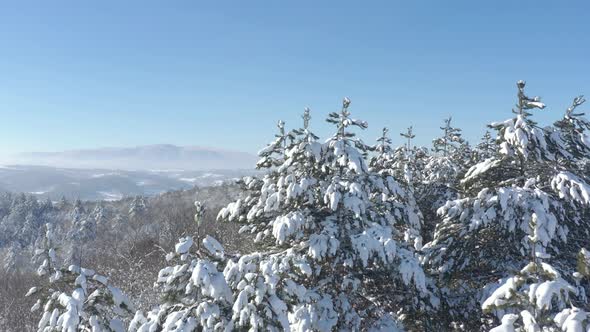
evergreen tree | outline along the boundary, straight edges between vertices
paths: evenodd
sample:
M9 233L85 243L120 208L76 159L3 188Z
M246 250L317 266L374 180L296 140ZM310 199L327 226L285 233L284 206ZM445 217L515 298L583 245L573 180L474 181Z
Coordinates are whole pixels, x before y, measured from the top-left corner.
M409 161L410 155L406 148L403 156L399 156L398 150L393 151L390 145L392 140L387 136L388 132L388 128L383 128L383 135L377 139L378 143L375 149L379 153L370 160L370 171L382 176L382 181L392 183L395 190L385 193L378 191L377 195L373 194L373 199L378 199L377 205L381 205L385 204L388 211L397 217L397 221L402 223L398 226L398 230L402 230L405 235L405 241L413 242L415 249L420 250L422 246L422 238L420 234L423 218L415 200ZM405 162L403 174L399 170L399 163L400 159ZM408 131L408 137L411 137L411 126ZM405 148L409 147L411 141L409 140Z
M74 265L64 268L59 266L53 226L46 224L46 233L41 247L35 251L34 259L41 263L37 271L39 276L47 277L49 282L47 286L32 287L25 296L35 295L38 299L32 308L33 312L41 310L42 314L38 324L39 331L64 331L68 332L83 331L104 331L121 332L125 331L123 319L133 308L127 297L117 288L109 284L107 278L98 274L94 271Z
M500 284L482 304L483 312L495 312L502 315L501 325L490 330L496 332L507 331L584 331L590 328L590 320L587 312L572 305L572 296L583 296L585 301L585 294L561 277L560 273L552 266L543 261L551 257L545 251L542 229L537 226L538 218L531 218L528 240L532 251L529 263L520 271L513 276L501 280ZM584 254L585 249L581 249L580 256L585 260Z
M67 246L68 260L71 264L81 266L82 262L88 242L96 238L97 230L96 220L89 215L84 207L83 203L78 198L74 203L71 213L70 211L71 221L71 226L68 232L67 237L70 241Z
M76 199L73 205L71 210L70 215L71 220L75 223L79 221L86 215L86 212L83 204L80 199Z
M411 142L412 139L416 137L415 136L413 133L413 128L411 125L409 128L408 126L407 132L404 133L400 133L401 136L407 139L406 150L409 151L412 149Z
M451 155L457 151L459 147L464 141L462 137L462 130L451 126L452 117L448 117L450 118L444 119L444 126L439 128L443 131L443 136L433 140L433 151L440 154L444 157Z
M429 253L426 261L432 273L439 275L439 284L452 319L463 320L467 317L478 316L479 306L474 301L486 286L501 278L523 278L528 281L514 287L519 287L547 281L542 275L524 276L525 270L518 274L523 265L541 266L538 258L547 259L552 256L560 269L571 274L568 266L573 266L572 259L567 254L578 250L559 250L576 244L567 244L569 229L577 229L584 223L586 211L584 197L590 193L583 175L564 171L567 165L559 163L557 156L561 154L551 142L553 128L540 129L531 118L530 110L545 108L538 97L530 98L524 94L525 83L520 80L517 84L518 100L514 118L490 125L498 131L499 153L471 167L461 181L461 194L464 198L449 201L437 211L443 220L437 227L433 241L426 246ZM507 316L504 320L516 323L519 317ZM552 280L559 277L559 272Z
M177 260L178 264L161 270L158 281L165 295L165 303L145 317L139 313L131 326L135 329L189 330L198 328L209 331L240 329L280 331L309 331L354 330L400 326L397 320L436 301L427 290L425 276L411 246L406 245L396 226L403 219L389 211L392 205L403 206L404 202L393 202L393 196L402 191L392 177L371 172L365 162L365 155L370 149L348 129L352 127L367 128L366 122L350 119L349 100L345 99L340 113L330 113L328 122L335 124L338 131L321 146L309 130L309 113L304 114L304 128L295 132L293 143L287 145L282 163L257 163L271 169L261 180L245 180L249 195L229 205L219 213L219 219L246 223L241 231L255 233L260 252L238 256L228 255L217 241L208 236L203 241L203 250L191 254L192 238L183 238L169 258ZM393 295L384 294L381 287L385 281L391 289L399 288ZM404 292L408 287L416 292ZM261 157L268 160L269 153Z
M439 128L444 131L442 136L433 140L433 151L435 154L431 156L425 170L425 181L430 184L436 184L452 188L456 188L456 180L466 166L465 162L469 159L471 153L467 142L462 137L461 129L457 128L451 126L451 117L444 120L445 125ZM441 195L446 196L443 192Z
M280 120L277 124L278 132L275 136L275 140L270 143L263 149L258 152L260 158L257 164L257 168L269 168L280 165L285 158L285 154L287 149L288 142L293 140L293 134L285 132L285 125L284 121Z
M551 135L551 143L557 154L558 164L563 165L569 168L575 168L579 169L581 165L579 160L587 159L590 154L590 141L585 133L590 127L590 121L584 118L585 113L575 113L576 109L586 101L582 96L574 98L571 106L567 109L562 119L554 123L554 130Z
M146 211L147 207L146 206L146 201L144 197L142 196L135 196L130 204L128 213L131 219L135 219L135 220L139 219L143 216Z
M96 223L101 225L107 222L108 219L107 212L104 206L102 201L98 201L94 209L91 214L92 218L96 221Z
M428 154L425 150L422 154L422 158L423 166L421 167L420 182L416 186L416 191L415 195L424 218L424 226L422 232L422 237L427 241L432 240L434 229L441 221L436 212L439 207L443 205L446 201L458 198L458 180L467 165L464 154L465 150L465 142L461 137L461 130L451 126L451 118L445 119L445 126L440 128L443 130L443 136L433 140L433 145L432 154ZM416 160L418 156L416 152Z
M418 148L412 148L412 139L416 137L413 133L413 127L409 126L406 132L399 134L407 140L406 144L395 149L392 155L393 163L389 166L393 172L393 176L399 181L404 183L412 189L416 187L421 182L421 169L417 164L417 152L419 152Z
M493 157L498 151L498 145L496 144L489 131L486 131L480 142L476 147L477 162L480 162L486 159Z

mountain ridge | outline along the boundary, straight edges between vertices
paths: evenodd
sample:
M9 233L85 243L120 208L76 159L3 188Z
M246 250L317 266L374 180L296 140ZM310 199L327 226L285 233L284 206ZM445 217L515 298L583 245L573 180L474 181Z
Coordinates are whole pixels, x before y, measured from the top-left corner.
M215 169L222 170L253 169L257 158L254 154L232 150L200 146L179 146L171 144L153 144L130 147L105 147L90 149L80 149L60 151L40 152L23 152L8 157L3 163L8 164L34 165L58 167L79 168L95 168L130 170L176 169L191 170L208 170Z

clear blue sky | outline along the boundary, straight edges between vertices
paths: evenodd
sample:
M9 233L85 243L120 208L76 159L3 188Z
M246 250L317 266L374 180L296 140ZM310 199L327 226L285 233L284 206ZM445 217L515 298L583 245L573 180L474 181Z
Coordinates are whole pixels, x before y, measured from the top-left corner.
M282 119L289 125L300 125L299 117L305 105L312 108L313 126L323 137L332 131L324 122L327 112L338 110L342 96L351 97L353 116L369 121L369 128L362 136L371 143L384 125L390 127L397 142L402 143L397 133L413 123L420 143L427 145L436 134L443 117L451 114L469 139L479 139L487 122L508 118L515 99L515 80L527 79L530 94L540 94L549 107L538 118L542 123L557 118L576 94L590 93L590 6L587 1L415 1L352 2L338 1L244 1L7 1L0 3L0 154L21 151L48 151L109 146L129 146L160 143L210 146L255 152L273 137L275 120Z

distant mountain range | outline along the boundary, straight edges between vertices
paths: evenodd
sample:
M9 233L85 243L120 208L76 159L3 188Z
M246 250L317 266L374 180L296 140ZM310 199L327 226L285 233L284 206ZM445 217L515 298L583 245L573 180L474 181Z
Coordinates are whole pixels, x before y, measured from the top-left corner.
M192 170L221 170L254 169L257 156L248 153L210 148L191 146L185 147L166 144L150 145L126 148L108 148L77 150L58 152L36 152L22 153L8 157L2 162L6 164L35 165L68 168L78 168L130 170L167 170L171 169Z
M200 147L184 147L163 144L124 148L108 148L66 151L62 152L42 152L22 153L0 161L0 175L0 191L23 192L33 194L41 198L48 197L55 201L63 196L73 199L79 198L85 200L116 200L126 196L151 195L171 190L191 188L196 185L201 186L217 185L230 180L255 173L254 168L257 159L255 155L247 153Z

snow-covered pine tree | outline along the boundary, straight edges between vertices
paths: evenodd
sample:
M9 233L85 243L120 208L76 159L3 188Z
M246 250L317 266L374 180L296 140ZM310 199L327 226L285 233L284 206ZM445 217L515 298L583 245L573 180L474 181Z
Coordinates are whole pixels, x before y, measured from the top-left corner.
M367 169L363 157L369 149L356 135L346 129L351 126L366 128L366 122L351 119L348 109L350 101L345 99L341 113L331 113L327 121L336 125L337 131L326 143L324 162L324 168L331 171L321 177L330 185L325 189L327 202L334 212L331 218L326 218L326 221L336 220L340 251L335 255L335 262L354 267L354 262L358 259L357 254L362 254L365 250L369 258L373 255L369 249L380 250L378 243L369 245L375 236L380 239L387 257L387 241L383 242L385 237L397 242L398 249L396 257L387 262L387 259L382 262L378 260L372 262L373 266L364 257L363 265L357 268L365 269L366 273L356 276L358 281L362 280L370 286L373 281L377 287L367 287L360 290L381 301L373 303L392 311L393 307L405 314L418 307L426 305L420 299L420 292L422 296L428 293L422 282L412 285L402 276L408 271L396 264L406 265L402 262L411 262L414 272L422 276L420 267L412 264L416 263L413 248L399 237L404 233L395 227L405 222L419 228L419 218L404 219L403 211L412 215L414 209L405 205L406 201L399 199L402 192L401 186L386 172L380 174ZM404 302L404 296L389 296L397 292L402 284L406 290L418 290L412 297L415 301ZM380 143L383 152L389 150L386 135L385 131ZM393 284L391 288L383 289L382 284ZM405 282L395 282L401 275ZM380 268L374 265L380 263L385 265ZM370 303L366 304L359 307L371 307ZM375 165L384 164L378 160Z
M498 152L497 145L492 137L490 132L486 131L481 140L477 145L475 149L476 159L477 162L480 162L484 160L492 157Z
M91 218L93 218L97 226L98 227L102 227L106 226L110 218L109 217L108 211L105 207L103 201L98 201L94 209L91 214Z
M393 151L389 145L390 141L387 135L388 130L384 127L382 136L377 139L378 143L375 149L379 153L370 159L370 172L382 177L382 181L388 184L387 188L395 188L395 190L378 190L372 194L371 198L374 202L374 206L382 206L389 213L395 216L394 225L396 235L404 234L403 239L398 237L398 245L403 246L410 250L407 246L413 244L415 250L420 250L422 246L422 238L420 232L422 228L423 218L415 200L413 184L413 171L415 167L414 152L419 150L407 150L407 147L412 145L410 139L408 144ZM390 298L389 308L397 308L399 313L403 313L407 327L411 330L433 329L436 324L428 314L431 308L428 304L406 303L406 307L400 310L400 305L391 294L395 294L400 291L396 286L390 287L384 285L390 285L389 276L384 275L383 279L376 282L380 285L375 287L376 291L382 293L381 298ZM416 291L410 285L405 291ZM414 136L409 129L408 133L410 137ZM421 294L416 294L415 299L420 298ZM371 276L378 281L379 277ZM413 321L413 324L408 324L407 321Z
M377 154L369 160L369 167L372 168L384 169L386 168L390 169L390 172L393 173L394 154L392 150L391 144L392 142L390 137L388 136L389 130L388 128L383 128L381 136L377 138L377 144L372 148ZM403 166L395 169L396 175L403 177Z
M420 176L421 180L419 184L415 185L415 195L424 217L424 225L422 233L423 238L428 242L432 239L434 230L437 224L441 221L436 212L439 207L443 205L446 201L458 198L458 179L464 172L470 161L470 150L468 144L461 136L461 129L457 128L451 126L451 117L444 120L444 126L439 128L443 131L443 135L433 140L432 154L423 154L424 165Z
M195 201L194 203L195 207L195 211L194 220L197 226L196 229L196 238L200 240L201 234L201 227L203 223L203 219L205 211L205 205L200 201Z
M72 211L70 213L70 217L73 222L77 222L86 215L86 212L83 204L81 200L80 199L76 199L72 207Z
M165 293L165 302L145 317L139 313L132 325L134 331L160 330L165 331L202 329L206 331L231 330L307 331L356 330L374 328L393 328L399 325L396 315L408 312L407 308L425 306L424 300L414 295L428 296L424 274L412 247L397 240L401 236L394 227L397 217L388 211L387 206L371 199L376 193L389 194L399 189L397 184L369 171L362 153L369 149L349 131L351 125L366 129L366 123L350 118L349 100L345 99L341 113L331 113L328 121L337 125L337 133L321 146L309 130L309 114L304 115L304 127L285 151L285 159L264 176L261 186L250 187L249 196L231 204L219 212L219 219L246 223L241 230L253 233L261 251L239 256L228 255L214 239L208 237L202 242L205 250L192 254L189 249L193 243L191 238L183 238L169 259L177 259L177 265L161 270L158 281ZM382 287L385 280L393 288L399 287L396 293L386 293ZM406 288L417 289L416 294L408 293ZM270 168L272 163L263 163Z
M287 312L279 306L286 305L276 294L286 292L283 297L305 297L305 288L294 283L288 273L310 274L311 270L297 251L279 251L280 254L259 253L229 258L215 239L207 236L203 241L203 249L193 256L189 250L193 243L192 237L183 238L169 258L177 260L178 266L162 269L158 281L166 299L156 311L148 314L147 318L139 312L131 327L139 330L156 327L166 331L181 327L189 331L198 327L206 331L231 330L247 326L253 329L267 328L278 331L289 325ZM258 154L261 158L256 167L268 170L262 179L247 177L241 183L245 196L220 212L220 219L247 222L241 231L256 234L255 241L263 248L276 247L276 241L281 244L295 225L288 225L302 218L302 214L288 214L281 219L277 217L280 203L290 200L290 205L300 204L312 207L315 202L304 195L315 180L310 176L318 169L321 147L309 127L310 114L308 109L304 114L304 129L290 133L295 141L288 145L283 122L279 121L277 138ZM290 169L288 165L295 165L300 171L300 179L288 174ZM318 324L331 324L330 311L320 314L327 321ZM268 223L276 220L277 226L269 228ZM270 240L272 232L276 232L276 239ZM280 265L286 265L276 271ZM287 197L287 190L292 194ZM284 282L277 284L284 277Z
M377 139L378 144L374 147L378 154L371 158L369 164L371 172L382 176L384 182L391 183L390 187L396 189L386 193L378 192L373 195L372 199L377 199L376 205L385 205L388 212L396 216L396 222L399 223L397 229L402 231L405 235L405 242L414 243L415 249L420 250L422 246L422 238L420 234L423 218L415 200L412 182L412 173L410 169L411 157L411 152L406 149L411 145L412 132L410 127L407 133L408 143L405 147L403 156L399 154L399 149L393 151L390 145L392 140L388 137L388 128L383 128L382 136ZM400 163L403 163L403 174L400 170Z
M160 304L144 316L143 312L137 311L129 326L128 332L139 332L160 331L164 332L177 331L234 331L234 325L231 319L232 305L234 300L234 296L221 270L228 262L223 249L217 241L207 235L203 240L201 249L194 254L190 250L193 244L192 236L181 238L174 251L166 256L166 260L175 265L166 267L159 272L155 285L161 291L162 295Z
M70 213L72 223L67 235L67 237L71 240L68 244L66 251L67 251L68 261L72 264L80 266L83 258L85 249L87 242L95 238L96 236L96 220L90 217L84 207L84 204L77 198Z
M145 198L142 196L135 196L130 204L129 208L128 213L131 219L140 219L146 211L147 207Z
M275 140L270 143L263 149L258 152L260 158L256 166L259 168L265 169L282 164L283 160L285 159L285 155L289 141L293 142L293 133L285 131L285 122L280 119L277 123L278 132L275 136Z
M57 251L52 224L46 224L46 231L42 246L35 251L34 260L41 263L37 271L39 276L48 277L48 283L41 286L31 288L26 296L35 296L39 299L31 309L34 313L40 309L42 313L38 326L40 331L62 331L66 332L85 331L102 331L121 332L126 331L122 320L133 310L129 299L117 288L109 284L107 278L98 274L94 271L74 265L64 268L58 263Z
M413 132L413 126L409 126L411 127L408 127L406 132L404 133L400 133L400 137L401 136L407 139L406 149L409 151L412 149L412 143L411 145L412 139L416 138L415 137L415 135Z
M18 271L23 265L23 259L22 254L23 250L21 246L18 242L14 241L9 244L6 247L3 251L3 257L1 265L5 272L9 273L13 273Z
M460 145L455 158L461 167L461 171L463 172L468 169L472 166L477 162L477 155L475 150L471 146L469 142L465 140Z
M552 133L550 142L556 151L557 157L557 163L566 167L579 169L583 166L580 161L585 162L590 154L590 139L586 136L586 132L590 127L590 121L584 118L585 113L576 113L576 109L585 102L584 96L579 96L573 99L572 105L566 110L563 118L554 123L554 130Z
M284 121L279 120L277 124L278 132L275 136L275 139L264 148L258 152L259 159L256 165L256 169L261 169L267 171L263 178L253 177L244 177L236 182L242 193L249 193L231 204L235 211L249 211L258 201L267 199L259 196L265 194L274 192L276 181L284 171L278 168L288 159L287 154L288 148L292 147L297 133L291 131L286 134ZM246 221L246 216L242 215L236 214L242 221ZM253 233L256 233L256 226L252 226L254 228L247 230ZM308 125L310 119L304 120ZM263 234L260 234L257 239L261 238ZM242 229L243 233L247 229ZM308 116L309 116L309 111L307 111ZM292 144L288 145L289 141Z
M448 117L450 118L444 119L444 126L439 128L444 131L442 136L433 140L433 151L440 154L445 157L451 155L457 151L459 147L464 141L462 137L462 130L451 126L452 117Z
M443 291L447 313L450 318L461 322L470 329L478 325L470 325L477 321L479 305L473 300L484 295L482 289L496 280L517 276L522 266L532 262L537 266L536 257L545 258L553 256L550 262L555 262L556 271L565 278L571 276L571 269L576 263L569 257L571 250L562 250L567 243L568 235L574 229L584 232L585 224L583 217L587 210L587 203L583 198L590 193L583 177L573 178L566 165L559 163L557 150L552 142L553 128L539 128L531 118L530 109L545 107L538 97L530 98L524 94L525 83L518 81L518 102L514 118L490 125L498 131L499 153L471 167L461 181L461 194L464 198L447 202L438 212L444 221L437 226L434 240L426 246L429 253L426 261L432 273L439 275L439 285ZM514 323L519 316L506 316L504 325Z
M399 134L407 140L406 143L393 149L392 147L388 146L385 151L381 152L383 148L383 136L386 136L388 132L385 128L382 137L378 138L378 143L374 148L381 156L381 158L372 158L368 164L372 168L379 165L373 164L376 162L387 164L388 171L398 182L407 186L410 191L419 191L423 183L423 178L424 170L429 158L429 153L427 148L415 146L412 145L412 141L415 136L412 125L404 132ZM391 144L391 140L388 138L387 144Z
M590 327L590 321L585 311L572 306L572 296L578 295L578 289L563 279L558 271L552 266L544 262L542 258L550 258L547 254L538 251L526 266L514 275L501 280L499 285L482 304L483 313L494 312L502 317L500 325L490 330L491 332L528 331L564 331L568 332L585 331ZM535 234L536 223L533 217L529 238L532 249L541 244L539 234Z
M410 168L412 171L412 178L413 186L416 191L420 191L420 187L424 184L428 184L425 180L426 171L425 170L430 158L430 150L426 147L420 146L416 146L411 150Z
M433 187L441 186L450 189L455 188L457 180L463 171L468 166L465 162L469 161L471 151L468 144L462 137L461 129L451 126L452 117L450 117L444 120L445 125L439 128L444 131L442 136L433 140L433 154L430 158L425 170L425 182L429 183ZM448 197L447 193L439 193L444 197Z
M389 167L393 172L392 174L398 181L403 182L409 187L414 188L414 186L419 180L421 175L416 163L415 149L412 149L412 140L415 136L412 126L408 127L406 132L400 133L400 136L404 137L407 140L405 144L393 150L393 163ZM391 140L387 143L391 144Z
M310 109L305 109L303 117L304 127L300 129L291 131L288 136L284 134L284 128L280 130L280 134L275 142L284 141L290 136L292 144L269 144L259 155L261 159L257 164L257 168L264 168L268 171L261 179L253 177L246 177L241 181L244 197L228 205L221 219L236 221L247 222L239 232L249 232L255 235L255 242L264 242L272 233L267 226L274 214L278 213L282 208L279 204L286 200L293 204L299 204L313 209L316 197L310 196L316 190L319 183L316 177L320 171L322 146L317 140L317 136L311 132L309 125L311 120ZM278 164L263 162L270 159L275 160ZM266 244L273 246L276 241L272 240ZM279 120L280 128L285 124ZM293 172L294 167L299 172Z

